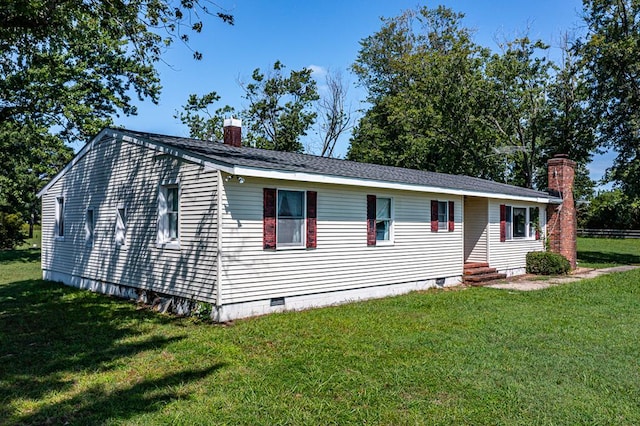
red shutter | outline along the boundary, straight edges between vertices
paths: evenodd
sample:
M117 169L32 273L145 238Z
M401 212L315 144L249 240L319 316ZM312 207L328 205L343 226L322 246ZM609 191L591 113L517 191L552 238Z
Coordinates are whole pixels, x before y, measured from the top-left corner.
M263 188L263 249L275 249L276 247L276 189L270 188Z
M316 248L317 244L317 236L316 238L317 230L317 191L307 191L307 208L306 206L307 214L307 229L306 248Z
M438 232L438 201L436 200L431 200L431 232Z
M376 195L367 195L367 246L376 246Z
M454 205L454 201L449 201L448 208L448 231L452 233L455 229Z
M500 241L505 243L506 239L506 205L500 205Z

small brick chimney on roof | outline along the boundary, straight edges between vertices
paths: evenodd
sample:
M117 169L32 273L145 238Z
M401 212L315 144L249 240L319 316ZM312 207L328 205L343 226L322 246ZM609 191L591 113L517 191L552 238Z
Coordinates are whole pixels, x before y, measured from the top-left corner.
M561 205L549 204L547 210L547 234L550 250L560 254L568 259L574 270L577 264L577 248L576 244L577 226L576 210L573 195L573 188L576 163L562 153L548 160L548 178L549 192L553 195L560 197L562 201Z
M224 144L229 145L236 147L241 147L241 120L232 118L227 118L229 119L224 119L223 136L223 140Z

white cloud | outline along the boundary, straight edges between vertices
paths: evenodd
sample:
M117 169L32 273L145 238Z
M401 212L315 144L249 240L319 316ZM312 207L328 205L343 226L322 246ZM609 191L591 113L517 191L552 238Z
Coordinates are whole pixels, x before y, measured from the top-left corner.
M311 69L312 75L317 81L323 79L324 79L328 72L327 68L317 65L312 65L314 64L307 66L307 69Z

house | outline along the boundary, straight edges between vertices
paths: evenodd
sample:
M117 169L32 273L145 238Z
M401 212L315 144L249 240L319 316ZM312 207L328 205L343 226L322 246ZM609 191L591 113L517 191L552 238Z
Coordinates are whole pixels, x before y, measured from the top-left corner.
M240 147L240 120L226 120L224 143L107 128L81 149L73 160L42 189L42 266L44 278L99 292L160 304L161 309L185 314L199 302L210 303L216 322L289 309L299 309L391 295L438 286L458 285L463 279L466 265L489 266L506 275L524 273L526 252L543 250L545 238L549 238L552 249L563 252L575 265L575 217L571 192L574 163L565 158L550 159L549 174L554 191L550 194L470 177L427 172L298 154Z

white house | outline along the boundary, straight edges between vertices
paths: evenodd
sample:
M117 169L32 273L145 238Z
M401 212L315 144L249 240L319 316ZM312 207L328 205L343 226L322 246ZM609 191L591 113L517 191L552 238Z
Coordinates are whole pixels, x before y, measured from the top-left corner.
M240 147L240 125L234 119L225 130L226 144L124 130L104 129L39 193L42 199L42 277L77 287L163 304L164 309L186 314L198 301L212 304L214 321L223 321L287 309L297 309L396 294L433 287L459 284L463 280L466 263L480 271L512 275L524 272L526 252L545 249L543 242L547 229L547 209L552 215L565 197L479 179L296 154ZM572 162L563 160L561 167Z

